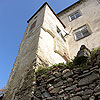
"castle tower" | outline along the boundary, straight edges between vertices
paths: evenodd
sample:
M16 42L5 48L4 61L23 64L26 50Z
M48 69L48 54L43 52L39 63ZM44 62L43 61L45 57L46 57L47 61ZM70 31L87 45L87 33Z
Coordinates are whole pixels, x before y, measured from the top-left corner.
M28 25L26 30L22 41L20 45L18 54L9 78L7 85L7 90L4 97L4 100L31 100L32 88L34 81L34 70L41 66L45 67L57 63L65 62L69 59L68 54L67 48L68 46L63 36L63 33L61 33L61 30L63 30L65 26L63 24L56 15L47 3L45 3L28 21L29 24Z

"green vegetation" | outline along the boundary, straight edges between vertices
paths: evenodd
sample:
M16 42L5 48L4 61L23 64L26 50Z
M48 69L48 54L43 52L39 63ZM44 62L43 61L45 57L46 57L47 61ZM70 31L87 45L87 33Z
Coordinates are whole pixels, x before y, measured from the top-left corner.
M63 63L55 64L51 66L45 67L40 66L37 70L36 72L40 74L41 75L46 75L47 72L51 70L55 67L57 67L63 69L68 68L72 68L69 66L72 66L72 62L67 62L69 63Z
M58 63L60 64L55 64L51 66L45 67L40 66L37 70L36 72L42 75L44 74L45 76L47 72L51 70L55 67L65 68L66 66L66 64L62 63Z
M46 73L56 67L60 68L61 69L66 69L66 68L70 69L77 68L86 69L87 68L87 64L91 56L89 58L81 57L82 58L74 57L75 58L70 61L71 62L63 63L55 64L51 66L47 67L42 67L42 66L38 68L36 72L40 74L40 75L44 75L42 74L46 75ZM100 46L99 48L92 51L91 52L92 55L95 55L96 51L99 50L100 50Z
M98 48L91 51L91 54L95 54L97 50L100 50L100 47L98 47Z
M75 57L76 58L71 61L66 63L64 63L54 64L54 65L46 67L42 67L42 66L38 68L36 72L40 74L38 75L46 75L49 70L50 72L53 68L57 67L56 68L64 69L69 68L67 69L79 68L77 67L84 68L84 64L77 65L77 58Z
M37 70L36 72L40 73L41 75L44 74L45 75L49 70L50 72L50 69L54 68L52 66L50 67L44 67L40 66Z

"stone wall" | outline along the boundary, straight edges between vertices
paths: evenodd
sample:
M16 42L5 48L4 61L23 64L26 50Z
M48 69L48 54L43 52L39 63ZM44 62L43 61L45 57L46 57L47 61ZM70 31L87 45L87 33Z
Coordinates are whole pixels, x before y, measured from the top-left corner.
M42 27L43 26L47 28L47 30L49 26L50 32L53 29L56 31L56 24L61 27L63 27L59 20L57 18L50 9L50 7L46 4L41 7L41 8L32 18L29 22L29 23L26 30L22 41L19 48L18 54L17 56L11 72L9 79L7 84L6 91L4 98L4 100L6 99L7 100L29 100L31 99L32 85L34 79L33 74L35 70L33 70L37 68L40 66L45 66L43 67L53 64L63 62L65 62L65 60L58 54L54 52L54 39L49 33L44 31ZM59 33L55 32L52 33L55 33L55 37L56 39L57 35L59 40L60 38L62 47L63 47L63 43L64 45L65 43L58 34ZM48 23L53 16L53 18L54 20L50 22L56 21L54 22L57 22L53 24L49 24L48 27L46 27ZM50 27L50 26L54 26L55 24L55 28L51 28ZM65 46L64 46L65 48L67 47ZM64 50L65 52L67 51L65 50ZM50 14L47 14L48 13ZM50 18L47 18L48 17Z
M34 80L33 85L34 89L33 90L33 95L31 100L100 100L100 50L98 50L95 54L94 53L85 65L84 63L84 67L79 67L81 68L76 67L76 68L69 69L62 64L56 66L49 71L45 74L42 74L39 72L36 73L36 83Z
M17 100L19 99L21 94L19 92L23 93L23 96L21 96L22 100L23 100L27 97L28 98L31 96L27 96L25 97L23 92L25 92L26 95L27 93L28 91L28 94L31 94L31 91L29 87L31 86L31 82L27 87L23 87L26 86L26 82L28 84L27 80L30 80L30 76L29 79L27 79L28 75L27 75L31 69L34 72L33 68L35 68L37 61L36 62L37 58L37 51L39 38L41 26L43 24L43 20L45 9L45 7L41 9L33 18L29 23L26 30L22 41L19 48L18 54L17 56L11 72L9 79L7 84L6 91L4 98L4 99L9 100L13 100L17 99ZM36 23L35 27L30 30L31 25L35 22L33 21L36 21ZM14 94L19 94L19 96L17 95ZM26 89L26 93L25 91L24 89ZM29 81L32 82L32 81L33 80Z

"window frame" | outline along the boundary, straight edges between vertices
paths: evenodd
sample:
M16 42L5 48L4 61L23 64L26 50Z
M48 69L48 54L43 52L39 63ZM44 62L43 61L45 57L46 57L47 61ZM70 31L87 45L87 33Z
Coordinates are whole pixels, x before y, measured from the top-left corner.
M80 10L77 10L69 15L68 15L68 18L70 22L80 17L80 16L82 16L82 14ZM72 19L72 17L75 17ZM79 14L79 15L78 14ZM77 15L78 15L78 16Z
M91 35L92 32L89 26L89 25L86 24L74 30L73 31L74 37L76 41L77 41L86 37L90 35ZM80 35L80 37L77 37L77 35ZM85 32L88 31L88 34ZM84 28L85 27L87 28ZM82 28L83 28L83 29L82 30Z

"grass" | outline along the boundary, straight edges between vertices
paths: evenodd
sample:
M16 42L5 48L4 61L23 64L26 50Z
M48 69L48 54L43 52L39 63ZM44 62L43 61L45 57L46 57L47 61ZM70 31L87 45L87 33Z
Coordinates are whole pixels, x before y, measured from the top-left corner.
M69 66L72 66L72 62L66 62L68 63L63 63L55 64L51 66L45 67L40 66L37 70L36 72L40 74L38 75L46 75L48 71L52 70L54 67L57 67L61 69L70 68L72 68Z
M36 72L40 74L38 75L46 75L48 71L52 70L54 67L57 67L61 69L65 69L69 68L67 69L79 68L77 67L82 68L83 67L84 69L84 64L77 65L76 62L77 61L76 58L74 59L70 62L64 63L55 64L51 66L45 67L40 66L37 70Z
M54 68L51 66L52 67L48 66L50 67L44 67L40 66L37 70L36 72L41 74L39 75L43 75L44 74L45 75L49 70L50 72L50 69Z
M38 68L36 72L40 74L40 75L44 75L42 74L46 75L48 71L52 70L54 67L57 67L61 69L64 69L69 68L67 69L79 68L83 69L87 67L86 64L88 60L89 59L82 57L84 58L73 57L75 58L70 61L71 62L63 63L55 64L51 66L46 67L42 67L42 66ZM100 50L100 47L96 49L92 51L91 50L91 54L95 54L97 50Z
M91 54L95 54L97 50L100 50L100 47L98 47L98 48L91 51Z

